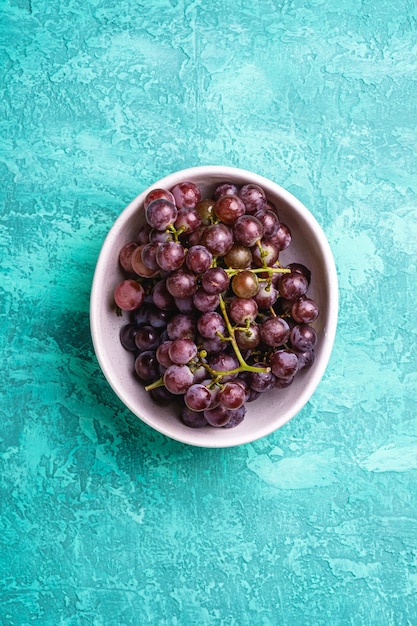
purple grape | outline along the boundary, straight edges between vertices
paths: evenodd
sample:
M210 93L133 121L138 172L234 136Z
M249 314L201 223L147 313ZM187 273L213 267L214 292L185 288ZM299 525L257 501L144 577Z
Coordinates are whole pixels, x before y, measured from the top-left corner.
M282 275L279 281L278 287L280 295L287 300L294 300L304 296L307 290L308 286L308 282L306 278L302 274L295 272L290 272L292 273Z
M305 297L301 297L292 304L291 310L291 314L294 320L299 323L303 323L307 324L311 323L316 320L319 314L319 309L317 304L312 299Z
M237 369L239 365L238 361L234 354L230 354L226 352L221 352L221 353L210 356L209 360L209 364L212 369L219 373L226 372ZM238 374L236 373L229 373L222 376L222 383L224 383L236 379Z
M196 323L195 319L192 315L185 313L178 313L169 321L167 325L167 329L168 335L170 340L173 340L187 337L193 340L195 338L196 330Z
M217 407L210 409L204 410L204 416L207 421L211 426L216 427L222 427L226 425L232 417L232 413L228 409L221 405L218 405Z
M255 184L250 183L241 187L239 192L239 196L244 203L246 208L246 212L251 214L262 208L265 205L266 199L265 193L261 187Z
M231 414L229 420L223 427L224 429L234 428L240 424L244 419L246 413L246 409L243 405L241 407L235 410L231 411Z
M133 273L133 270L131 262L131 258L133 253L139 244L135 242L131 242L123 246L119 253L119 262L124 271L128 273Z
M219 294L223 292L228 288L230 280L228 275L224 269L220 267L214 267L209 269L202 275L201 280L202 286L207 293L212 294Z
M264 233L263 238L268 239L276 234L278 230L279 226L279 220L276 214L272 211L265 208L262 208L255 213L255 217L260 221L263 227Z
M201 412L213 407L216 401L216 396L217 394L215 390L207 388L203 383L197 383L191 385L187 390L184 396L185 403L190 410Z
M160 386L150 390L149 392L152 398L157 404L166 406L171 404L177 400L177 396L171 393L163 386Z
M233 224L233 231L236 242L247 247L251 247L255 245L257 241L262 239L264 232L261 222L255 217L251 215L243 215Z
M201 225L201 218L199 214L196 210L190 209L180 209L178 212L177 218L174 224L175 230L181 230L181 237L197 230Z
M290 342L292 347L296 350L302 352L306 352L313 349L316 343L317 339L317 334L313 327L306 324L296 324L292 329L290 335Z
M154 303L157 308L164 310L169 311L173 309L175 304L174 299L167 289L166 284L166 280L164 279L157 282L154 286L152 292L152 298Z
M133 280L127 279L118 284L114 292L114 299L116 304L121 310L130 311L137 309L141 306L144 300L145 294L144 290L141 284Z
M286 267L289 269L293 272L302 273L300 274L304 275L308 282L309 285L311 281L311 271L304 265L303 264L294 262L295 263L291 263Z
M218 307L220 299L218 294L208 294L201 286L196 292L193 297L193 306L198 310L204 313L205 312L214 311Z
M270 267L274 265L278 259L279 255L278 248L269 240L262 239L260 242L260 247L256 246L252 247L252 254L254 263L259 267L268 266Z
M144 383L148 384L157 380L160 376L158 364L154 351L147 350L141 353L135 360L134 366L137 375Z
M207 271L210 267L213 259L212 255L208 249L201 245L190 246L186 258L186 264L190 271L196 274L202 274Z
M270 364L272 371L277 378L287 379L294 376L298 369L298 358L295 353L287 349L283 349L274 352L270 359Z
M170 346L168 352L169 356L173 363L183 365L189 363L192 359L196 357L197 353L197 347L191 339L187 338L181 338L173 341Z
M159 270L160 267L156 259L156 255L160 245L162 245L158 243L154 242L153 243L149 243L145 245L142 249L141 255L143 263L148 267L153 270Z
M254 322L257 316L258 312L258 306L256 302L253 298L242 298L236 297L231 300L229 307L229 313L230 317L236 324L243 325Z
M168 367L165 372L163 377L164 385L169 391L175 395L183 395L193 383L193 375L190 369L187 365L179 365L175 364Z
M144 202L144 206L145 210L154 200L164 199L169 201L172 203L176 203L173 195L170 191L160 188L156 188L147 193Z
M281 346L289 341L290 329L288 323L283 319L279 317L273 317L266 320L260 325L260 333L262 340L266 345L274 347Z
M249 384L252 390L259 393L263 393L267 391L273 387L275 382L275 377L273 372L266 372L251 372L249 378ZM266 369L269 366L265 363L261 363L259 362L254 365L261 368L261 367Z
M224 182L217 185L213 194L214 200L218 200L220 197L230 195L238 195L238 187L233 183L228 182Z
M160 337L159 333L156 329L149 325L150 326L143 326L139 328L135 336L135 341L136 345L139 350L144 351L155 349L159 346L160 341Z
M208 339L214 339L217 335L218 331L219 333L224 334L226 330L225 322L222 316L218 312L214 311L210 311L201 315L197 321L197 328L199 333L204 337Z
M208 423L202 412L198 412L190 410L186 405L181 410L180 417L181 421L187 426L191 428L200 428L204 427L208 425Z
M120 341L123 347L127 350L133 352L137 349L135 341L135 336L139 327L134 323L129 323L121 327L120 332Z
M219 220L225 224L230 225L234 224L238 218L245 214L245 206L242 200L237 195L225 195L218 199L214 207L214 213Z
M246 395L244 387L240 384L236 382L226 382L219 391L217 396L219 403L223 406L228 409L235 410L239 408L244 404Z
M152 201L145 209L145 216L148 223L151 227L161 231L165 230L171 225L173 225L177 217L178 213L177 206L165 198L161 198Z
M199 188L192 182L184 181L177 184L173 187L171 191L175 199L176 206L180 209L194 209L196 205L200 202L201 198L201 192Z
M160 244L156 251L156 262L162 270L171 272L182 267L185 259L185 250L181 243L170 241Z
M279 251L282 251L289 247L292 240L292 236L289 227L285 224L281 222L276 233L271 237L270 236L269 241L273 243Z
M232 247L234 242L233 233L230 227L221 223L206 226L203 234L202 232L201 242L214 256L224 256Z
M197 289L197 280L195 274L183 269L179 269L171 273L166 280L166 285L169 292L176 298L185 298L193 295Z

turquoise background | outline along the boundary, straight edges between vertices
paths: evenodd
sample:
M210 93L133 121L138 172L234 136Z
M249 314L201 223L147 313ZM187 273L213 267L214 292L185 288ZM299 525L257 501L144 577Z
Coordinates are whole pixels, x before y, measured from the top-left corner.
M166 625L229 626L412 626L417 624L417 343L416 339L417 175L417 8L412 0L194 0L0 0L1 98L1 235L0 570L0 622L2 626ZM106 232L129 201L154 181L176 169L203 164L225 164L249 169L276 181L300 198L323 226L335 256L340 283L340 319L335 346L326 374L308 405L280 431L253 444L225 450L195 449L168 439L145 426L122 406L99 370L89 335L89 294L96 260Z

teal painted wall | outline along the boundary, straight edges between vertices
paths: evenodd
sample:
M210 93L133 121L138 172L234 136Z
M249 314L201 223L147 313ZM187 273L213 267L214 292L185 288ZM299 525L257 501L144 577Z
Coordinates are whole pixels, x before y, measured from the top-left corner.
M417 622L416 258L417 254L417 9L413 0L222 0L185 2L181 0L2 0L0 7L1 348L0 409L0 624L7 626L161 625L236 626L414 626ZM123 407L100 373L89 338L89 294L96 258L109 227L128 202L152 182L178 168L211 163L239 166L271 178L301 198L323 226L334 253L340 281L340 321L334 351L324 378L308 405L283 429L254 444L226 450L195 449L170 440L146 427Z

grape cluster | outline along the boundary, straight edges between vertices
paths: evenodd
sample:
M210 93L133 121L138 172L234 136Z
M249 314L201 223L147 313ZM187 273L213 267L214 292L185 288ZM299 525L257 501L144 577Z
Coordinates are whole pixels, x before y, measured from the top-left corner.
M119 263L125 275L113 293L118 314L127 311L130 319L121 327L120 340L124 348L133 354L134 372L157 404L179 403L179 416L183 423L192 428L207 426L230 428L237 426L245 416L245 405L269 390L287 388L301 369L311 366L315 359L316 332L312 324L320 314L318 304L307 295L312 273L304 265L295 262L283 267L278 255L291 244L291 230L279 220L276 208L267 198L262 187L249 183L239 187L227 181L216 186L212 198L202 198L201 189L192 182L184 181L170 189L152 189L144 200L145 224L140 228L135 241L127 242L119 252Z

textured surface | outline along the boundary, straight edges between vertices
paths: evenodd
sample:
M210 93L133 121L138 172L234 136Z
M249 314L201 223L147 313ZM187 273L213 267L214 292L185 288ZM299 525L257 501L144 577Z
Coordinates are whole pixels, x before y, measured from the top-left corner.
M1 85L1 375L0 624L9 626L160 625L238 626L315 625L405 626L417 624L417 490L416 371L417 145L416 141L417 9L412 0L246 0L208 2L109 0L2 0L0 5ZM334 252L340 280L340 323L334 352L322 383L305 409L279 432L252 445L222 451L195 449L169 440L148 429L122 407L100 373L91 348L88 316L89 292L96 259L106 231L126 204L154 180L178 168L215 163L238 166L269 176L298 196L321 221Z

